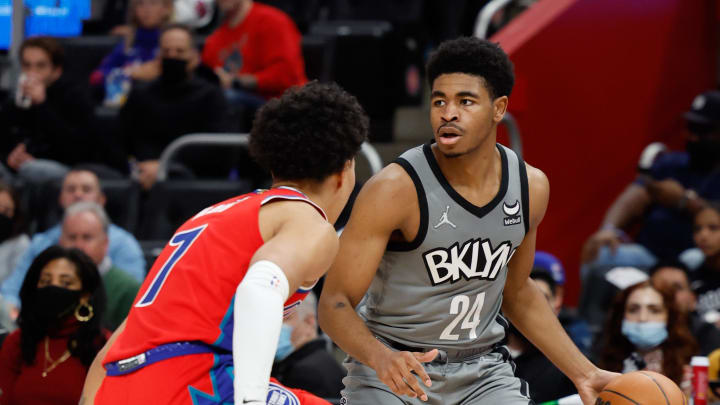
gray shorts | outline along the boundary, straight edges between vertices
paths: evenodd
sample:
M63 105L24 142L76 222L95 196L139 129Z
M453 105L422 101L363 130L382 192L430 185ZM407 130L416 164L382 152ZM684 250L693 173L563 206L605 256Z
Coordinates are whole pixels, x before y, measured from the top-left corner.
M349 373L343 380L345 388L342 392L341 405L468 405L472 404L535 405L529 396L529 388L527 382L515 377L513 364L504 346L490 352L460 361L449 361L442 359L423 364L432 381L432 387L428 388L420 382L428 397L428 401L424 402L419 399L396 395L383 383L378 378L373 369L351 358L346 359L344 364Z

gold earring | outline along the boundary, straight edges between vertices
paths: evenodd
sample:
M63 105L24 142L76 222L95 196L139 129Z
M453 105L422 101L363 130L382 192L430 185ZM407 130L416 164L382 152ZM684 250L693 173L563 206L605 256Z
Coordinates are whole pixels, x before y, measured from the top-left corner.
M82 322L86 322L90 320L94 315L94 310L92 306L90 304L81 302L76 308L74 314L75 318L79 321ZM81 315L80 311L83 306L86 310L88 315Z

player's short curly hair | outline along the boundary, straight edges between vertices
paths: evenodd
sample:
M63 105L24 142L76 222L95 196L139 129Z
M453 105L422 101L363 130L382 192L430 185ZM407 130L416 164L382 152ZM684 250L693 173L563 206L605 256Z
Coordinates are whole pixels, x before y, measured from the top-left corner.
M313 81L303 86L289 89L279 98L270 100L257 112L250 136L250 153L258 163L277 179L290 180L310 179L320 181L335 173L342 171L345 163L356 155L361 145L367 139L369 123L367 115L355 97L345 91L336 84Z
M448 73L464 73L481 77L492 100L502 96L509 96L513 88L514 80L513 65L504 51L495 43L473 37L463 37L443 42L431 55L426 67L429 83L431 87L438 76Z

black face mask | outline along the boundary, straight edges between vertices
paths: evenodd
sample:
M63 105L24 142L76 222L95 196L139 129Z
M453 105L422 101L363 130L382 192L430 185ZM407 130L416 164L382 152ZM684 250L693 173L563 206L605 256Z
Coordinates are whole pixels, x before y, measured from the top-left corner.
M61 320L69 314L73 312L78 304L82 291L78 290L71 290L55 286L48 286L37 289L34 295L30 313L33 322L38 327L46 330L58 326Z
M690 161L690 168L694 170L704 172L709 171L716 167L720 161L720 140L704 138L701 137L698 141L688 141L686 145L686 149L689 155Z
M188 74L187 69L188 61L182 59L170 58L162 58L162 73L161 78L164 83L171 84L176 84L181 82L188 78Z
M9 238L13 230L13 223L12 218L0 213L0 242L4 241Z

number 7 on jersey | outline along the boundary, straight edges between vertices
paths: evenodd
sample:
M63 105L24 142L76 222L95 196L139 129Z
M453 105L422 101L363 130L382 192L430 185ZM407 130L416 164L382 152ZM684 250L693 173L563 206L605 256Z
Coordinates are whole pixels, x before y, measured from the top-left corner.
M172 247L177 246L158 272L154 279L141 299L137 303L134 307L143 307L151 305L159 292L176 263L180 260L193 243L207 226L207 224L175 234L168 245Z

